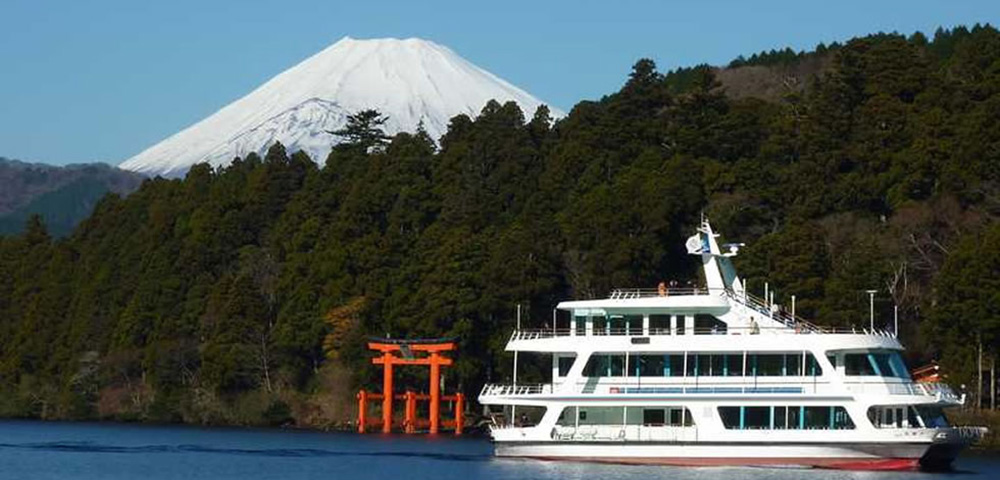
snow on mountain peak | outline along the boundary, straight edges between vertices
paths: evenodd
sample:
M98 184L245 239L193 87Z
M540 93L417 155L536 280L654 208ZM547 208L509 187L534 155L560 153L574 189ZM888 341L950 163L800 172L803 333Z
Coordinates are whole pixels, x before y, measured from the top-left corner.
M474 118L489 100L517 102L529 118L542 102L524 91L467 61L446 47L419 38L397 39L393 38L362 40L346 37L274 77L250 93L206 118L123 162L121 168L152 175L179 176L196 163L207 162L214 166L227 165L233 158L255 152L261 154L277 140L290 152L303 149L315 161L322 163L337 139L325 133L345 126L347 115L373 107L388 117L386 132L415 131L422 120L427 133L436 139L445 133L450 118L461 113ZM551 107L554 118L564 114Z

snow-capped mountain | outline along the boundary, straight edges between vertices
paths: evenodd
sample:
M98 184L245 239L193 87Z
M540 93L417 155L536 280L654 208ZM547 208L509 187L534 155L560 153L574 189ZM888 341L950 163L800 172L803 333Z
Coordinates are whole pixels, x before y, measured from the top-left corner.
M518 102L528 119L542 102L524 91L467 61L446 47L421 39L388 39L358 40L345 38L271 79L249 94L204 119L123 162L121 168L151 175L175 176L184 174L192 164L207 162L214 166L226 165L236 156L244 156L251 152L263 153L274 141L280 141L290 153L302 149L315 161L322 163L337 139L326 132L343 127L349 114L373 107L387 116L386 132L392 134L402 131L415 131L421 121L431 137L437 139L446 132L450 117L464 113L474 118L490 99ZM563 113L552 107L552 115L559 118Z

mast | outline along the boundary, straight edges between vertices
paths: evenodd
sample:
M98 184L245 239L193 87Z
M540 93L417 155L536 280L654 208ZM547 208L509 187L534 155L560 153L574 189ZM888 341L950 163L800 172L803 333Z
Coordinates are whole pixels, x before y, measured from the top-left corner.
M702 222L695 235L689 237L685 244L689 254L701 256L707 287L710 293L720 293L726 290L730 290L741 295L744 288L731 263L729 257L735 256L742 244L727 244L725 252L719 246L716 239L719 235L714 232L708 220L703 217Z

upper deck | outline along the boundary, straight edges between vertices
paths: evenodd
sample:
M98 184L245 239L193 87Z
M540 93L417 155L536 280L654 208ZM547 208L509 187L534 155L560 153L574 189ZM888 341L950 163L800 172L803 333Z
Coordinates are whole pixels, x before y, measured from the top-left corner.
M671 352L688 351L717 351L721 352L751 350L755 351L881 349L900 350L904 348L895 336L889 332L846 329L825 329L817 331L798 331L786 328L761 328L757 329L742 327L714 333L700 328L691 335L651 331L631 332L626 329L588 335L580 335L572 329L522 329L513 331L506 346L506 351L569 353L592 351Z
M738 293L725 288L694 288L662 289L617 289L604 299L562 301L556 308L570 312L569 324L554 328L519 329L512 332L506 351L561 352L593 351L674 351L695 349L710 351L741 350L752 346L754 350L809 349L863 349L868 348L903 349L894 334L881 330L823 327L815 325L774 304L744 292Z

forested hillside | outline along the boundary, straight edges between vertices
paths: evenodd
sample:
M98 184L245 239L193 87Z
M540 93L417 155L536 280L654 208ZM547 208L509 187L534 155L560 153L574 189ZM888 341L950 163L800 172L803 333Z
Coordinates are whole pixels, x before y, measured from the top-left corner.
M382 139L373 116L355 115L348 143L335 147L320 169L309 159L274 145L263 159L252 155L219 172L199 164L182 180L149 179L129 198L109 194L69 237L56 241L35 218L21 235L0 238L0 414L52 418L107 418L240 424L285 423L327 427L350 416L354 389L374 379L361 341L367 334L400 337L456 336L461 339L457 365L446 371L449 387L475 393L483 382L510 377L510 359L502 353L518 302L528 308L527 324L548 325L559 299L602 296L614 287L653 287L661 280L698 278L697 260L683 253L683 243L704 212L728 240L748 243L735 262L755 292L768 280L781 304L795 293L800 314L822 325L868 325L868 289L877 289L879 324L891 323L894 303L912 364L937 358L955 383L974 384L977 348L992 356L1000 344L1000 103L1000 31L979 26L938 32L934 37L877 34L787 60L819 61L816 73L781 95L728 95L709 66L660 74L651 60L638 60L619 92L578 105L555 125L543 109L527 119L515 104L488 103L477 118L455 117L438 148L422 133ZM405 370L401 382L419 387L424 383Z
M90 215L93 208L103 195L109 192L127 194L137 189L145 177L100 163L59 166L21 162L0 157L0 235L21 233L28 218L37 214L43 218L50 233L54 236L68 235L79 222Z

